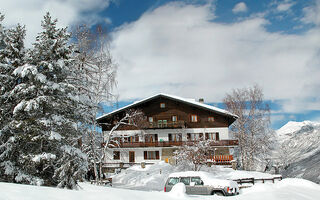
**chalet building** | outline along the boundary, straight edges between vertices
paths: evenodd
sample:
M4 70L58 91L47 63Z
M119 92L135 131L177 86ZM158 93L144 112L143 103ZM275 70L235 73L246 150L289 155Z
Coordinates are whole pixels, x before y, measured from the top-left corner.
M105 136L125 115L129 111L135 110L144 113L139 126L121 125L113 132L113 142L109 142L105 152L105 159L103 167L109 169L122 167L122 169L134 164L152 164L162 160L170 163L174 163L173 152L178 149L180 145L191 145L200 140L200 139L211 140L214 151L207 155L212 164L218 164L229 165L233 159L232 153L233 148L238 145L238 141L232 138L227 128L237 119L237 116L227 111L204 103L202 98L198 101L165 94L158 94L148 98L138 101L97 118L97 122L99 123Z

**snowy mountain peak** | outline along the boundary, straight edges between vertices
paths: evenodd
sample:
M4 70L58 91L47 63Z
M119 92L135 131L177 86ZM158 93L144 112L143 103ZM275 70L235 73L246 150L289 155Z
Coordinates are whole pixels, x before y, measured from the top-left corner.
M276 131L278 137L277 140L279 147L278 151L280 160L285 167L281 174L285 177L295 177L304 178L320 184L320 123L318 122L307 121L299 122L290 121L280 129Z
M282 136L294 133L303 133L312 131L316 128L320 128L320 124L319 122L305 121L301 122L289 121L289 122L279 129L276 132L278 136Z

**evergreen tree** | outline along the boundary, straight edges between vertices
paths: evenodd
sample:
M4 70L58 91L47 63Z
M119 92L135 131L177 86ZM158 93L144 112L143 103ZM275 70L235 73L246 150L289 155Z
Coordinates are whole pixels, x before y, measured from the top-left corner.
M9 125L13 117L12 111L15 106L15 99L12 93L12 89L17 85L20 80L12 74L14 70L25 63L25 52L24 43L25 31L25 27L19 25L12 29L6 30L1 33L3 38L2 43L2 48L0 52L0 122L0 180L5 181L13 182L15 181L14 177L18 174L19 169L19 165L17 161L17 157L19 149L14 133Z
M9 123L10 127L15 133L14 139L19 148L16 161L21 167L15 175L15 181L25 183L64 187L71 189L76 188L77 180L82 178L87 169L86 157L77 147L77 141L82 134L78 127L78 123L81 123L84 119L78 88L72 78L77 72L72 59L73 48L68 43L70 36L67 32L66 28L60 29L56 27L57 20L52 20L48 12L44 17L41 25L44 30L38 36L26 64L15 69L13 73L19 79L19 84L14 88L12 92L17 103L13 110L13 120Z
M4 48L3 37L4 39L4 34L3 31L4 33L3 29L2 22L4 18L4 14L3 16L0 11L0 50Z

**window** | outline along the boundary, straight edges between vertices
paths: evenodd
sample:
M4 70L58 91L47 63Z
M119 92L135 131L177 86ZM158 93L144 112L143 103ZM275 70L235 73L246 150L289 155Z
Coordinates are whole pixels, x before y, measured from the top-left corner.
M129 118L128 121L129 124L134 124L134 120L131 118Z
M163 127L167 127L167 120L162 120L163 126Z
M177 116L172 116L172 120L173 122L177 122Z
M180 180L180 182L184 183L186 185L190 185L190 177L181 177Z
M113 154L113 159L116 160L120 160L120 151L114 151Z
M216 136L215 139L216 140L218 141L219 139L219 133L217 132L215 136Z
M165 108L166 107L165 103L160 103L160 108Z
M208 122L214 122L214 117L210 116L212 117L208 117Z
M168 139L170 142L175 141L173 142L182 141L182 134L180 133L176 133L172 134L168 134Z
M162 126L162 120L158 120L158 128L161 128Z
M169 185L174 185L178 183L179 182L179 178L173 177L169 179L168 184Z
M194 182L196 186L197 185L202 185L203 183L200 177L191 177L191 182Z
M153 117L149 117L148 119L151 124L153 121Z
M197 122L197 115L191 115L191 122Z
M159 160L159 151L144 151L144 159L147 160Z
M139 135L135 135L135 142L139 142Z
M187 133L187 140L190 141L191 141L191 133Z
M158 134L145 134L145 142L157 142L158 140Z

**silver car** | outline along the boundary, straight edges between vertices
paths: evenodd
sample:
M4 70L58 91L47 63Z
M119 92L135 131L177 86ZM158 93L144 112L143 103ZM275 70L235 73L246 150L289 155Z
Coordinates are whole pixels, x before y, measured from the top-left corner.
M165 192L170 192L173 187L176 184L180 182L185 184L186 188L186 193L188 194L203 195L213 195L230 196L234 195L239 194L239 189L237 185L234 181L230 181L226 180L208 178L205 173L202 172L198 174L201 176L193 176L197 174L193 171L191 176L188 176L191 174L186 173L181 175L177 174L170 175L166 182L164 189ZM205 180L209 183L205 183L204 181ZM203 178L201 177L206 176Z

